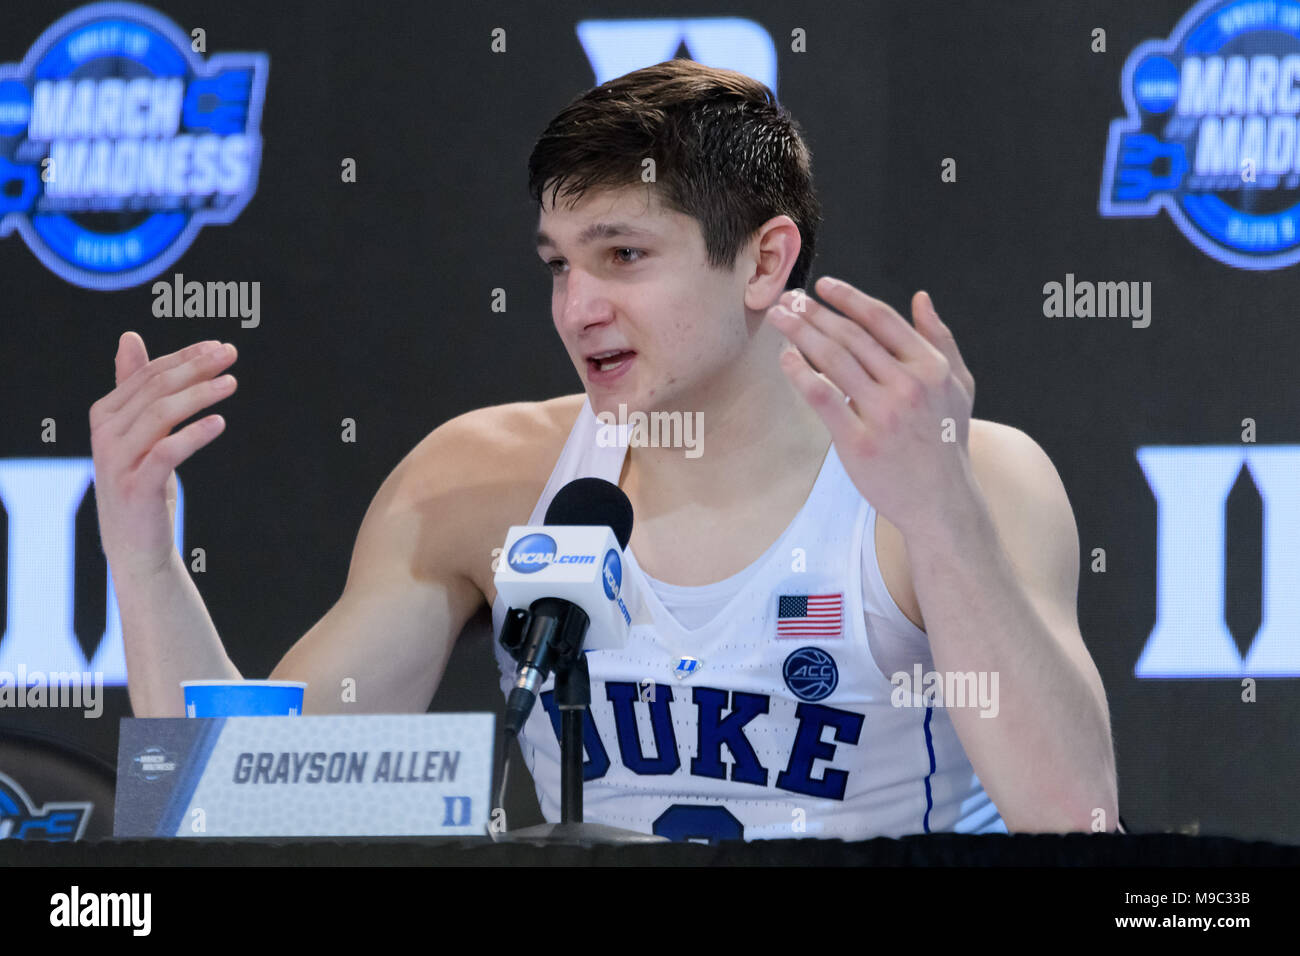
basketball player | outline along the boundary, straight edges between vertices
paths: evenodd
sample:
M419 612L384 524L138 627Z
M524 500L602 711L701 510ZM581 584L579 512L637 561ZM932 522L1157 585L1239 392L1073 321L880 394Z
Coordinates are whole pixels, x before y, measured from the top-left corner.
M489 558L511 524L540 524L555 491L577 476L599 476L622 486L636 516L626 558L653 622L634 628L625 649L591 652L592 702L586 737L586 820L683 839L888 836L935 831L1064 831L1114 828L1118 813L1106 695L1076 623L1078 540L1072 512L1055 467L1026 434L970 416L975 383L926 293L912 298L913 323L849 285L824 278L804 297L820 213L800 128L765 87L745 76L679 59L628 74L580 96L549 124L530 156L530 187L539 207L538 252L552 276L553 323L584 384L583 393L480 409L447 421L418 444L384 481L361 524L342 597L275 667L272 678L307 681L307 713L355 711L337 692L343 677L354 677L369 710L425 712L457 636L484 601L499 632L504 615ZM182 716L181 679L239 678L174 545L175 468L224 430L220 415L171 429L233 391L234 346L202 343L150 361L141 338L129 331L119 341L116 388L90 409L100 527L122 614L132 705L137 716ZM547 820L559 820L558 716L547 685L519 740ZM620 411L697 413L703 425L703 454L640 443L597 419ZM911 679L929 673L978 677L994 699L945 708ZM510 688L515 664L498 648L502 690ZM655 182L643 183L644 159L654 159Z

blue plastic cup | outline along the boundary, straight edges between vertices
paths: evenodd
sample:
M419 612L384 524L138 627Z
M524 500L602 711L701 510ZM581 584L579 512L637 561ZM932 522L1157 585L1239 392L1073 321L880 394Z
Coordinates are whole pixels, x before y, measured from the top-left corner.
M185 699L186 716L199 718L243 716L297 716L302 714L304 694L307 684L303 682L276 680L196 680L181 682Z

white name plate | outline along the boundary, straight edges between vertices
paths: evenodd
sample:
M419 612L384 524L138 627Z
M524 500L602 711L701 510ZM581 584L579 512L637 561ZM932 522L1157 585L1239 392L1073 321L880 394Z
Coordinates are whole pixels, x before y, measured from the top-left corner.
M152 719L121 719L114 833L116 837L376 836L415 835L478 836L485 833L489 812L496 716L487 712L413 715L346 715Z

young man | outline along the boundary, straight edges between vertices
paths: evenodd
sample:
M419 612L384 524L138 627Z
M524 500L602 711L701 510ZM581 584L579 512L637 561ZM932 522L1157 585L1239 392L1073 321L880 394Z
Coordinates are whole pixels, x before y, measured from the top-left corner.
M592 692L584 800L587 820L679 838L869 837L949 829L1043 831L1113 829L1117 817L1114 760L1104 690L1077 628L1078 533L1060 478L1042 450L1019 430L970 418L975 382L924 292L912 300L914 324L848 285L823 279L814 287L827 306L803 296L819 217L808 152L796 124L762 85L740 74L676 59L618 78L579 97L550 123L530 157L530 187L539 204L538 253L553 275L552 318L583 382L585 393L476 410L439 426L394 469L365 515L341 599L286 655L271 677L306 681L308 713L355 711L337 692L342 676L354 677L366 710L423 712L437 687L456 635L485 600L499 632L506 608L496 596L489 556L511 524L539 523L556 491L573 478L592 474L620 484L635 509L627 560L654 622L633 629L626 649L590 653ZM170 429L232 391L233 347L204 343L150 362L137 335L124 334L117 357L117 388L90 409L101 531L121 605L133 707L139 716L181 715L180 679L238 677L173 544L174 468L223 430L219 415ZM619 416L619 407L702 416L704 453L610 442L596 415ZM559 751L547 692L519 737L548 820L558 819ZM891 676L970 674L993 698L945 709ZM503 691L510 687L514 664L498 649Z

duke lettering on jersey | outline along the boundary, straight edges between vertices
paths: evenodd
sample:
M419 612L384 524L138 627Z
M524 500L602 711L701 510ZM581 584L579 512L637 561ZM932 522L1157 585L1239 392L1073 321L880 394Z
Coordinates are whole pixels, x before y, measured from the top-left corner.
M693 756L688 761L690 775L767 786L770 769L763 766L745 735L745 724L768 711L769 697L698 686L691 691L697 737ZM864 715L804 702L796 710L798 722L791 736L788 758L783 769L776 775L775 788L792 793L843 801L848 772L832 768L838 744L857 744ZM640 700L637 683L613 681L605 684L606 698L612 703L619 757L624 767L641 776L674 775L683 765L669 710L673 697L671 689L663 686L652 701L645 702L653 731L653 755L647 756L640 741L635 710ZM584 725L584 780L598 780L610 770L610 758L589 710ZM558 741L561 733L561 716L550 690L540 695ZM822 741L822 730L833 727L835 744ZM828 766L813 776L815 761L824 761ZM724 745L732 760L729 766L723 762Z

